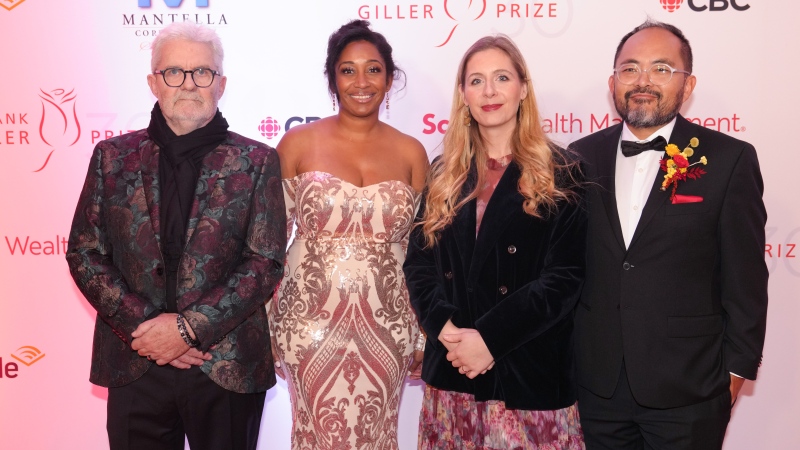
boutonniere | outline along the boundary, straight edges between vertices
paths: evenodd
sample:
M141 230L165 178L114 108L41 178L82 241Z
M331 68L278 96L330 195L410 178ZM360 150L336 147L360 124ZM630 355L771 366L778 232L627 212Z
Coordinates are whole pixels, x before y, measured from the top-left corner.
M696 179L707 173L703 168L697 165L706 165L708 161L706 157L702 156L699 161L690 164L689 159L694 153L693 149L698 147L700 141L694 136L690 141L689 145L682 151L674 144L668 144L665 148L668 158L662 158L660 161L661 170L665 171L664 180L662 184L661 190L666 191L669 186L672 185L672 190L670 198L674 201L678 182L690 179Z

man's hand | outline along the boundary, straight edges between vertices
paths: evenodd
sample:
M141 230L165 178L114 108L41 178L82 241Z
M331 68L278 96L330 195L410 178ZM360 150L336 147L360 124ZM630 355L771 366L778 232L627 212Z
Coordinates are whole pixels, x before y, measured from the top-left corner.
M205 353L195 348L190 348L187 352L175 359L169 362L169 364L177 368L184 369L188 369L194 366L201 366L204 362L212 359L212 355L209 353Z
M461 329L459 333L455 334L447 334L443 335L444 341L453 344L457 344L456 348L448 352L447 359L462 373L471 379L491 369L494 364L494 359L479 332L473 329Z
M740 391L744 383L745 379L736 375L730 374L731 379L729 388L731 395L731 405L735 404Z
M171 313L164 313L139 325L132 335L134 339L130 347L140 355L154 361L159 365L165 365L177 359L187 353L190 348L183 340L177 327L177 314Z

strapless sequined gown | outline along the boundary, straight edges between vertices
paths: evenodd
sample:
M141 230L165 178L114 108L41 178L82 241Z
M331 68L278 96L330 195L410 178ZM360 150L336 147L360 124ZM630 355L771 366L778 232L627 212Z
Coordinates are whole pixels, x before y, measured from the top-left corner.
M295 238L288 250L284 278L270 306L270 327L291 395L293 419L292 449L332 449L397 449L397 426L400 395L418 331L417 319L409 303L402 268L408 238L419 196L411 187L399 181L388 181L363 187L356 186L327 173L314 171L283 180L289 230L296 224Z

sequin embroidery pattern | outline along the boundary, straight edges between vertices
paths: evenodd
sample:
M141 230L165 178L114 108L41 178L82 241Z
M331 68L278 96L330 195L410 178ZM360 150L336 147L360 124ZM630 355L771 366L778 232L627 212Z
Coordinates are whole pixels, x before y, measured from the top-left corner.
M398 412L401 389L418 332L417 319L409 303L402 268L409 232L420 197L411 187L399 181L388 181L362 187L356 186L325 172L313 171L283 181L289 231L296 224L295 238L288 250L284 278L270 306L271 331L291 395L293 415L292 449L396 449Z

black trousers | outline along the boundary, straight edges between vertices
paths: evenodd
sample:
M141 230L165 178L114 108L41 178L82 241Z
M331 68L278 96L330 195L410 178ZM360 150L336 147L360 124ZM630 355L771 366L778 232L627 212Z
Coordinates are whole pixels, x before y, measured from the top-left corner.
M579 390L578 406L587 450L716 450L721 449L731 411L731 397L728 389L721 395L698 404L668 409L655 409L642 406L636 402L631 392L624 364L615 391L610 399L600 397L582 387Z
M178 369L171 366L159 366L154 364L141 378L127 385L109 389L107 411L107 428L111 450L183 450L185 438L192 450L256 450L260 424L266 393L243 394L231 392L220 387L197 367L189 369Z

